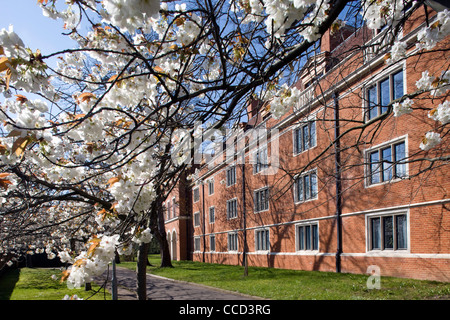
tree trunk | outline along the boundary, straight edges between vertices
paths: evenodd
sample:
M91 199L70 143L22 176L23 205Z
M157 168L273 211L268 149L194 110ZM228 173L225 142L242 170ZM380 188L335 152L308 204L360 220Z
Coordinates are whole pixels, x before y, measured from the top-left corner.
M159 226L157 231L156 236L160 246L161 258L161 263L160 267L172 267L169 246L167 239L166 233L164 227L161 230Z
M138 300L147 300L146 276L146 270L148 258L148 250L149 244L144 243L139 246L137 257L137 296Z
M169 245L164 231L164 235L160 244L161 248L161 263L160 267L173 267L172 263L171 262L171 258L170 254Z
M156 205L154 209L157 217L157 224L154 229L155 231L155 235L160 245L161 259L161 263L160 267L173 267L171 261L169 246L167 239L167 235L165 229L164 211L162 206L162 202L159 198L156 202Z

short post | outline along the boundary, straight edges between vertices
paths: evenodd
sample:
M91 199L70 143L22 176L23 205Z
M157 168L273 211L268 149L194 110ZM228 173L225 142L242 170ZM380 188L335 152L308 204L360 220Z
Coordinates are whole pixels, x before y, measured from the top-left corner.
M112 290L112 300L118 300L117 287L116 267L115 259L113 259L112 264L112 276L111 280Z

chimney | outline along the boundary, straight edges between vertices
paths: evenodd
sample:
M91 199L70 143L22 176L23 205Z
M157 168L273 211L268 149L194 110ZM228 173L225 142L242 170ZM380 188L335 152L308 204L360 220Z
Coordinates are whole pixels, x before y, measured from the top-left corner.
M338 31L334 32L332 36L329 28L323 35L321 39L321 52L331 52L338 46L346 40L350 35L354 33L354 27L345 25L340 27Z
M330 29L329 29L322 35L321 42L320 52L331 52L331 38Z

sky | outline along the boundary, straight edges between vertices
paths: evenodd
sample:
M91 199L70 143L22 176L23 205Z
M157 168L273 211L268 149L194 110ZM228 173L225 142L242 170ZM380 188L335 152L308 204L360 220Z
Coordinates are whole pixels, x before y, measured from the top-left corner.
M37 0L0 0L0 30L9 28L9 25L13 25L13 29L19 36L23 40L24 44L35 52L38 48L44 55L70 48L75 48L76 43L67 36L61 34L67 31L63 29L63 22L60 20L53 20L47 17L43 16L42 11ZM44 61L51 66L56 68L56 58ZM26 96L30 99L43 99L26 92ZM4 96L0 92L0 105L5 101Z
M0 0L0 30L4 28L8 28L11 23L14 27L14 30L22 39L26 46L30 47L34 51L39 48L43 55L64 49L75 47L75 42L68 37L61 34L65 31L63 28L63 22L60 20L53 20L42 15L42 10L37 3L37 0Z

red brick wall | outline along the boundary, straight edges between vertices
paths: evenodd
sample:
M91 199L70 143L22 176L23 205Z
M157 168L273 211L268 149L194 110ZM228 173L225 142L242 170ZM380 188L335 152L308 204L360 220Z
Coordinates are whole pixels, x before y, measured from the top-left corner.
M337 242L335 207L334 148L329 148L334 138L333 101L326 90L348 76L358 75L339 95L339 101L341 133L350 130L341 140L343 172L342 240L343 244L342 272L365 273L369 265L380 266L381 275L450 281L450 225L448 196L450 184L448 165L441 164L428 171L429 161L420 161L409 163L407 179L367 187L365 180L365 150L400 137L406 137L408 154L414 159L439 156L442 149L425 154L419 147L423 135L436 124L426 116L428 111L438 103L429 99L420 99L412 106L424 109L396 118L391 115L385 121L355 130L359 126L363 126L363 82L380 74L387 67L382 59L364 74L360 71L365 67L362 53L353 56L334 68L316 89L316 95L323 92L328 104L313 106L316 116L317 146L294 157L292 127L286 126L281 129L279 139L280 168L275 175L253 174L252 166L246 157L245 174L246 218L249 265L308 270L334 271ZM200 201L192 204L190 214L199 211L201 222L187 242L200 235L201 243L199 252L193 252L193 260L229 264L242 264L243 232L242 174L240 165L236 167L237 184L226 188L226 166L216 165L211 171L203 167L204 193L200 185ZM408 250L372 252L367 248L367 214L384 213L396 208L403 210L408 214L409 223L408 227L409 245ZM416 89L415 85L423 70L429 70L431 74L439 75L450 54L444 51L437 51L426 59L414 57L410 58L403 64L406 75L406 93L413 93ZM320 161L307 168L317 170L319 191L317 199L298 204L293 203L292 177L320 154ZM319 252L296 252L295 224L310 219L319 223ZM266 185L270 186L270 207L268 211L254 213L253 191ZM262 226L270 229L270 253L255 252L255 229ZM237 231L239 235L239 254L227 252L227 235L228 231ZM238 218L227 220L226 215L226 200L238 198ZM209 237L213 233L216 239L216 252L210 252ZM206 180L214 178L214 195L209 195ZM209 206L215 206L215 223L209 223ZM290 115L278 120L270 119L265 123L269 129ZM298 114L301 121L312 110L307 110L304 115ZM450 37L440 45L448 48ZM413 21L408 27L416 27L418 23Z

